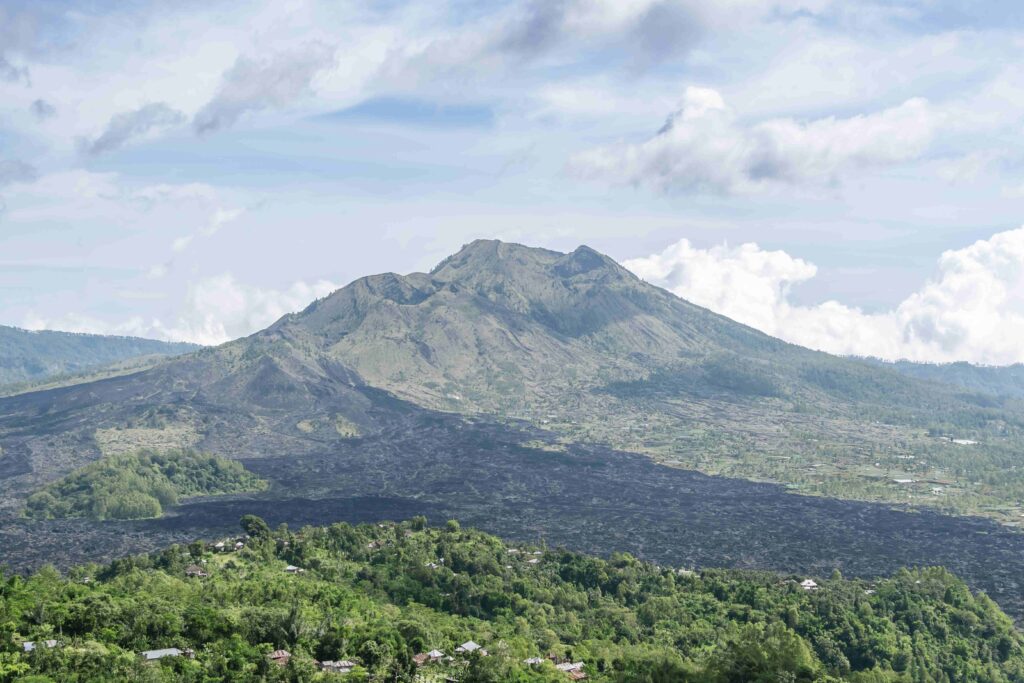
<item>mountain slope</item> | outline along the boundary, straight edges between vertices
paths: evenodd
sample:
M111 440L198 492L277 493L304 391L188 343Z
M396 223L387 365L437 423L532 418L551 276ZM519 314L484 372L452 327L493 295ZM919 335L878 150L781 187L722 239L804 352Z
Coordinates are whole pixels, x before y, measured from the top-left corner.
M786 482L811 492L873 500L912 501L963 511L986 512L1014 522L1023 511L1024 472L1016 463L1024 411L1016 400L997 399L947 384L908 378L891 369L814 352L778 340L693 305L640 280L608 258L584 246L568 254L492 241L477 241L425 274L372 276L357 281L272 326L269 331L346 366L366 382L427 408L525 419L550 427L569 440L600 442L706 472ZM970 454L951 440L979 442ZM990 507L1007 501L1014 505L999 511Z
M899 375L894 371L791 346L688 303L635 277L587 247L565 254L493 242L473 243L430 273L365 277L252 336L171 359L141 372L0 399L0 540L7 561L20 567L73 558L101 558L220 529L249 511L297 526L340 519L397 518L419 514L457 516L509 537L558 539L574 547L604 553L624 548L659 561L794 570L842 568L860 576L892 572L899 566L940 563L950 567L1021 616L1022 535L986 522L785 493L779 486L703 476L683 469L776 481L829 497L930 505L948 512L979 511L1008 524L1018 520L1024 495L1019 404ZM240 461L270 485L262 492L185 502L158 520L134 523L23 519L27 497L92 461L140 450L193 449Z
M0 385L33 382L60 375L78 373L140 356L173 356L196 350L198 345L183 343L172 343L132 337L108 336L50 331L31 331L0 325Z

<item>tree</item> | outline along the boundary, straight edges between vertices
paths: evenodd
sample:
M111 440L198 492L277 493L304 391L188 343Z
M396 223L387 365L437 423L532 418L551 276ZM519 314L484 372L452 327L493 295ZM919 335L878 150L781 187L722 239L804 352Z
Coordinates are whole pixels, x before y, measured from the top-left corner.
M270 537L271 533L270 527L261 517L250 514L245 514L240 521L240 525L244 532L252 538L259 539L265 539Z

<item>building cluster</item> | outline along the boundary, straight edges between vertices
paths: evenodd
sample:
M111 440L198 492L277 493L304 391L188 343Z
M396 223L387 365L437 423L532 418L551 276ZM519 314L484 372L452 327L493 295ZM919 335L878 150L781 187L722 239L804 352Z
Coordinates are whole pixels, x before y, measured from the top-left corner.
M456 656L450 656L437 649L415 655L413 661L417 667L426 667L434 664L455 662L459 656L475 655L485 657L489 656L488 651L476 642L470 640L456 647L454 651ZM564 661L560 658L552 655L547 658L534 657L523 660L523 663L529 666L539 666L549 661L571 681L578 681L587 679L583 662Z
M208 549L216 553L236 552L241 551L245 546L248 536L243 536L237 538L218 541L209 545Z
M530 666L538 666L542 664L546 661L551 661L557 670L565 673L569 680L574 681L586 680L587 676L584 670L584 663L580 661L564 661L560 658L555 656L550 656L545 660L544 658L534 657L523 660L524 663Z

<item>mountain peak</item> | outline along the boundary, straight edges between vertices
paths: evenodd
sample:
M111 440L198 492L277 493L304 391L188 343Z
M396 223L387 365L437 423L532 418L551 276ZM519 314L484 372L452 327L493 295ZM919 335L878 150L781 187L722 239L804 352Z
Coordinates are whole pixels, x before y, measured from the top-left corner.
M511 264L527 265L532 264L550 263L562 255L559 252L491 239L478 239L463 246L460 250L437 265L429 274L442 279L458 279L453 277L468 272L499 271Z
M562 277L570 277L603 269L620 276L628 273L614 260L586 245L580 245L577 249L559 259L555 266L555 272Z
M611 258L586 245L581 245L568 254L547 249L500 241L480 239L465 245L456 253L438 264L430 273L431 277L445 281L471 281L478 282L482 279L519 279L525 276L547 279L553 275L563 279L599 271L618 278L634 279L632 275Z

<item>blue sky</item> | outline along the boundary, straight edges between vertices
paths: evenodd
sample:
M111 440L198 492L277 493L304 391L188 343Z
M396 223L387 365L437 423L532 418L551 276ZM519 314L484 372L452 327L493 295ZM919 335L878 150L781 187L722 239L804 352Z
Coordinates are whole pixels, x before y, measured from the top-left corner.
M8 2L0 10L0 324L218 342L254 331L354 278L376 272L425 270L473 238L494 237L563 250L587 243L680 295L783 338L838 353L995 363L1024 361L1024 261L1024 69L1017 57L1024 43L1024 12L1018 3L946 1L848 3L828 0L633 0L273 2Z

